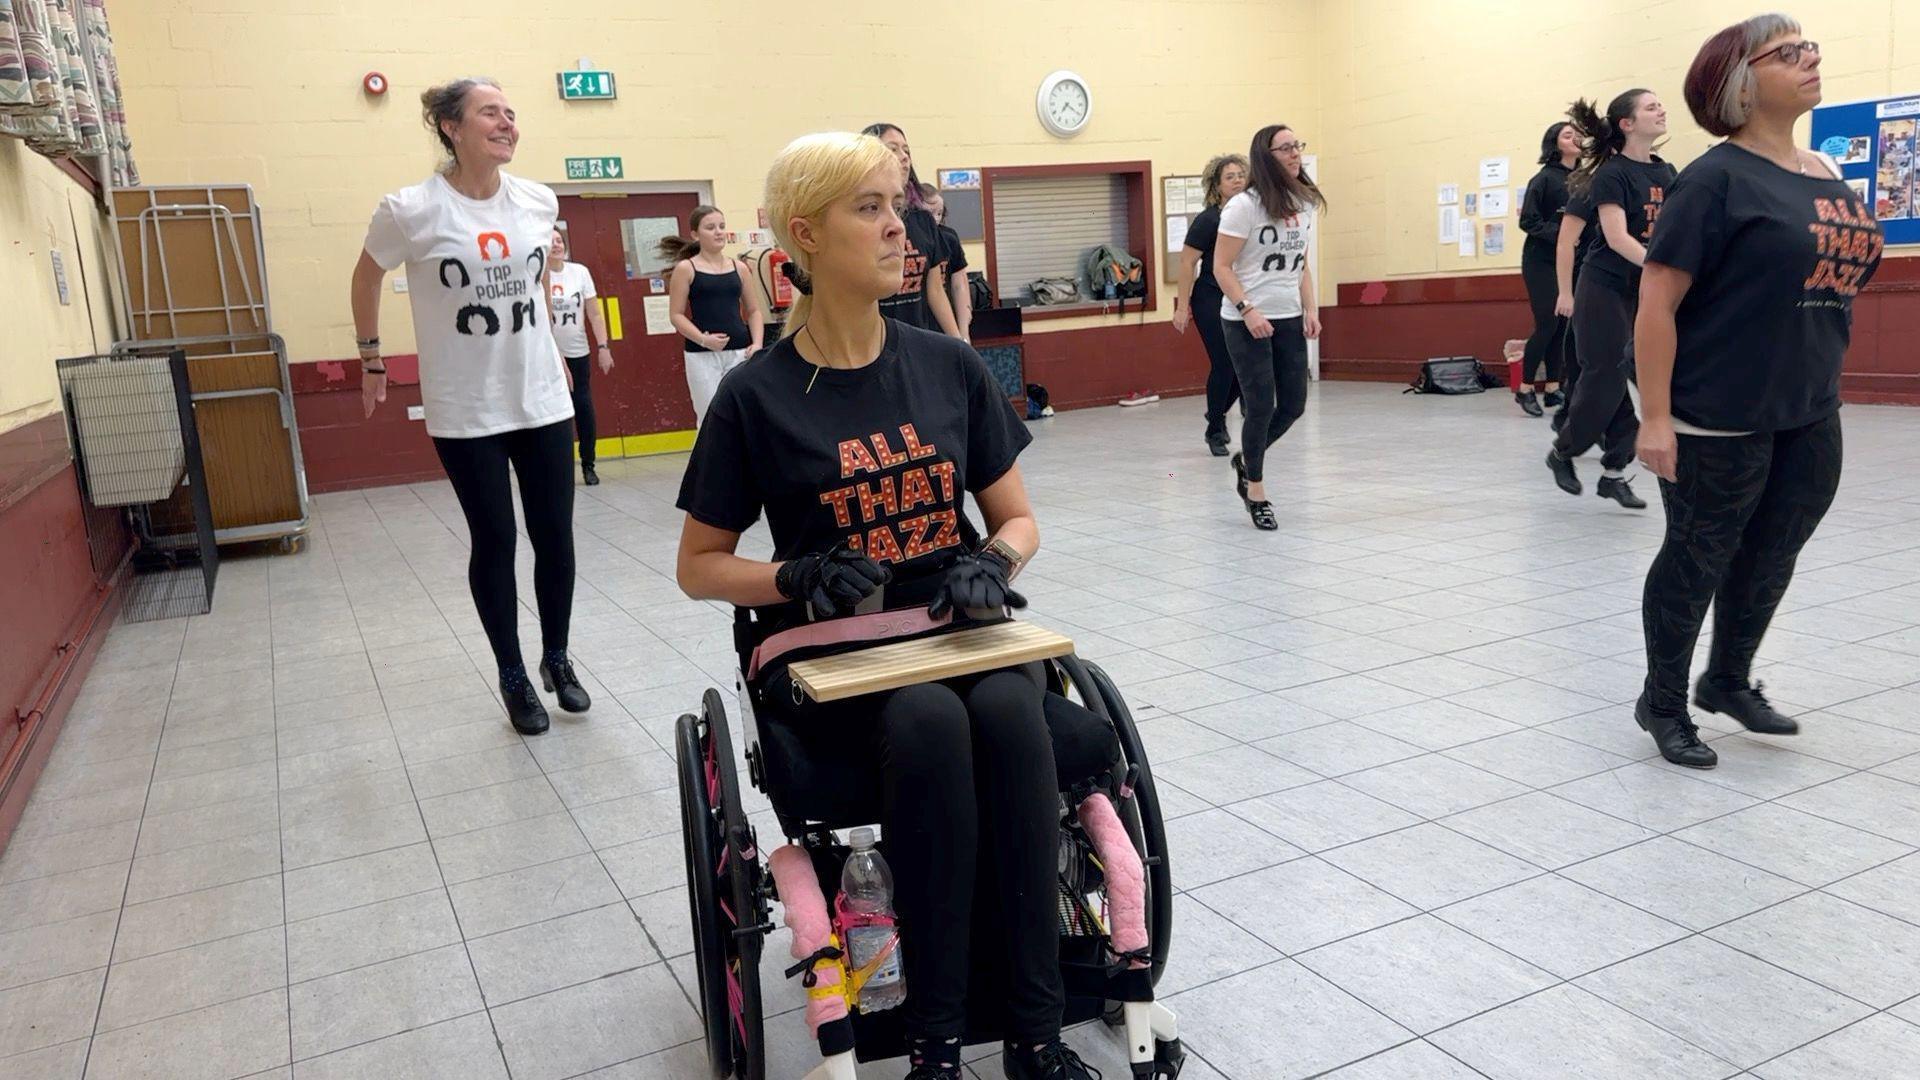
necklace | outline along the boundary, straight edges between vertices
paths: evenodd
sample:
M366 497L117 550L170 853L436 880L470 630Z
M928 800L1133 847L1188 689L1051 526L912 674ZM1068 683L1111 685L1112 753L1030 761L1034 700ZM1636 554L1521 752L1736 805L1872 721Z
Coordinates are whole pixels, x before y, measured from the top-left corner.
M809 394L824 364L825 352L818 344L816 339L811 333L810 324L803 324L802 331L822 358L823 362L815 365L813 373L802 395Z

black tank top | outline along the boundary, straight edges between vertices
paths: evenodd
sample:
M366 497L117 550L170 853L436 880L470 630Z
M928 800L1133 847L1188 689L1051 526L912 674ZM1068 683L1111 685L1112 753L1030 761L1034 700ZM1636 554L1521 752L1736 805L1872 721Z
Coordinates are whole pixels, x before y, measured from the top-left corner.
M703 271L689 259L693 275L689 291L688 316L697 328L708 333L723 332L729 335L728 350L745 349L751 342L751 332L740 313L742 292L741 278L736 268L717 273ZM705 346L683 338L686 352L713 352Z

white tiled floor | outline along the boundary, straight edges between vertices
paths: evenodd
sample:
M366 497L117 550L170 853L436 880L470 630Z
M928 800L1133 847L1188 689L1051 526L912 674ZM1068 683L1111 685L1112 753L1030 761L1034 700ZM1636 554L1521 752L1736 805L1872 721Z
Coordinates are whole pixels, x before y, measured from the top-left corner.
M1548 432L1504 398L1402 398L1392 387L1328 384L1271 460L1282 532L1256 534L1235 502L1226 465L1203 451L1196 400L1067 414L1040 424L1025 462L1047 548L1022 583L1037 619L1061 627L1115 676L1138 712L1167 807L1178 897L1173 959L1161 991L1181 1014L1194 1078L1880 1078L1911 1074L1920 1052L1920 475L1920 411L1849 408L1845 488L1802 562L1759 673L1807 725L1798 740L1753 740L1707 717L1723 766L1693 774L1661 764L1627 709L1640 680L1638 596L1660 518L1558 493L1540 462ZM505 725L464 583L464 528L443 483L321 497L310 547L296 556L229 559L209 617L115 628L0 868L0 1076L11 1078L690 1078L702 1072L669 735L674 717L729 674L726 612L681 598L672 581L679 457L604 463L604 486L580 490L575 650L597 705L530 741ZM776 1077L798 1076L810 1054L792 988L769 976ZM1110 1077L1126 1072L1103 1031L1073 1034Z

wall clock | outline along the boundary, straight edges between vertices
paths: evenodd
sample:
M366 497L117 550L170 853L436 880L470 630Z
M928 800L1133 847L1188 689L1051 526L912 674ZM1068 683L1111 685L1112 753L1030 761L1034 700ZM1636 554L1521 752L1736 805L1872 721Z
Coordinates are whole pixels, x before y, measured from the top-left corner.
M1060 70L1048 75L1041 82L1037 97L1037 107L1041 123L1048 131L1058 137L1069 138L1081 132L1090 120L1092 103L1090 87L1081 76L1069 70Z

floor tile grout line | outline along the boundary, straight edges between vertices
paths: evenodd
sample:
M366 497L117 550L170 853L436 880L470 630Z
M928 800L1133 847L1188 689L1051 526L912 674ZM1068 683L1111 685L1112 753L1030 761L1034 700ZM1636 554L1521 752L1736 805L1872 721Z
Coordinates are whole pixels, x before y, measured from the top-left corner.
M82 1077L91 1071L91 1057L95 1042L101 1033L100 1027L109 990L113 977L113 953L117 948L120 930L124 922L127 907L126 898L130 890L134 868L138 860L139 843L145 827L144 800L141 821L136 825L134 839L127 865L127 876L122 886L121 902L115 917L115 926L103 968L101 987L95 1001L93 1020L87 1036L88 1043L82 1065ZM167 706L162 712L160 740L163 744L174 693L179 681L179 661L176 661L173 678L169 680L167 692ZM184 659L187 640L193 628L190 621L181 636L181 658ZM147 787L148 799L151 795L153 771L150 771ZM153 769L158 769L158 756L156 752Z
M462 953L468 963L468 973L473 980L473 985L481 1007L481 1011L485 1012L495 1045L508 1080L512 1080L513 1073L512 1064L505 1051L505 1045L487 1000L485 989L473 957L457 906L453 904L450 889L437 847L427 826L411 773L407 772L406 777L410 793L414 795L413 806L416 819L420 822L421 830L435 863L436 874L440 881L442 893L455 920L455 929L459 936ZM394 541L401 552L401 561L419 581L418 574L406 556L404 547ZM349 608L355 612L356 625L359 625L358 609L349 595ZM377 688L377 692L381 698L384 706L387 700L386 690ZM382 531L387 533L389 540L393 539L390 532L382 525ZM290 987L288 998L291 1011L292 995ZM290 1015L289 1031L291 1040L292 1023ZM341 584L346 585L344 573ZM392 726L389 712L389 729ZM521 741L524 745L525 737L521 736ZM449 630L453 625L448 621Z

